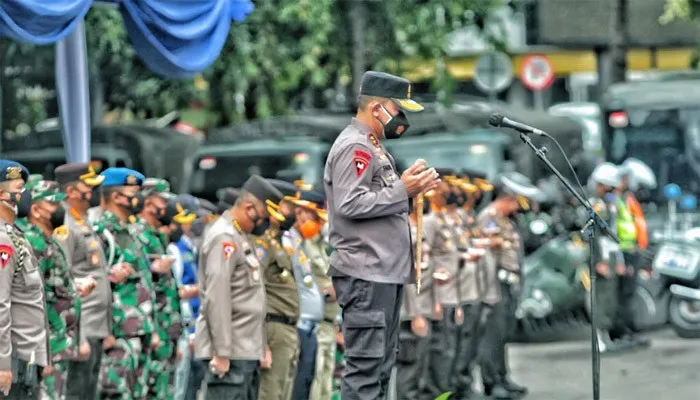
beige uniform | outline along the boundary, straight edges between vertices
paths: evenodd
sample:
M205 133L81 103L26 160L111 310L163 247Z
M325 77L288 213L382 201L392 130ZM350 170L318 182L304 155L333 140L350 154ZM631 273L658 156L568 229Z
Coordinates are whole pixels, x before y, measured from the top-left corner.
M105 254L100 240L88 222L78 214L68 209L65 220L65 225L68 229L68 235L62 238L55 237L63 249L70 266L70 273L76 278L93 277L97 283L95 289L87 296L81 298L81 330L87 337L104 338L111 334L111 309L112 293L107 271Z
M469 261L471 262L463 262L461 268L459 268L457 275L459 299L461 304L474 303L480 301L480 290L478 278L478 263ZM457 209L447 217L447 224L453 233L458 249L462 252L466 252L469 246L470 236L470 232L466 229L464 220Z
M446 270L449 276L449 281L443 284L435 285L436 301L443 305L450 306L456 306L460 304L458 293L458 285L459 281L456 278L458 270L459 254L453 234L447 222L446 215L442 212L435 212L426 216L423 223L424 231L424 239L430 250L430 260L432 272L434 273L441 269Z
M477 219L478 228L485 234L493 233L502 239L502 243L499 247L491 248L481 262L485 263L482 267L487 271L487 275L484 290L484 302L491 304L497 303L501 297L499 281L506 281L511 284L519 284L520 261L523 256L519 233L513 223L506 217L502 215L490 205L480 213Z
M401 314L401 320L410 320L417 316L431 317L433 315L435 294L435 288L432 276L433 269L430 266L430 248L424 239L423 244L423 259L421 263L422 274L421 279L421 292L417 293L416 285L410 284L404 286L404 299ZM415 249L415 240L417 236L417 231L415 225L411 222L411 232Z
M33 361L40 366L46 366L48 362L48 336L47 332L42 275L38 268L38 262L32 253L30 246L12 225L0 220L0 371L10 371L12 364L12 347L16 346L17 355L19 359L28 362Z
M199 260L198 278L201 302L200 314L196 323L195 354L197 358L206 359L215 356L232 360L258 360L263 357L265 346L265 331L266 299L260 262L246 236L237 226L229 213L225 212L204 235Z

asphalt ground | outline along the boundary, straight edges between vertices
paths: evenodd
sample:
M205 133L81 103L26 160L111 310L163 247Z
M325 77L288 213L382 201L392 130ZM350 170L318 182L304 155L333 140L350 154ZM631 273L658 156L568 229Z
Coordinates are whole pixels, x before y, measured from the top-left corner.
M651 348L618 354L601 356L601 400L683 400L700 399L700 340L690 340L678 338L670 329L643 334L652 340ZM562 342L529 344L509 344L509 355L512 377L515 382L528 387L530 393L525 399L540 400L593 400L591 372L591 343L586 331L579 334L577 339Z

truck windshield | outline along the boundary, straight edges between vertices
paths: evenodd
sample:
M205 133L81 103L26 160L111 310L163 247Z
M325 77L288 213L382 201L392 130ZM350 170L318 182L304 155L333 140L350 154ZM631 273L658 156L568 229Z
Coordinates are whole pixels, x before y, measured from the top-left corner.
M191 192L196 196L215 200L217 190L224 187L240 188L251 175L256 174L268 178L274 178L278 172L301 173L306 183L314 184L320 180L323 167L323 159L321 155L315 152L286 152L262 153L252 154L220 154L209 156L204 154L199 156L195 161L194 172L191 185Z
M482 144L441 144L439 145L401 147L391 151L396 160L398 168L406 168L415 162L419 158L426 160L428 166L451 168L458 170L465 169L476 170L491 176L495 175L502 160L502 157L497 156L499 147Z
M697 128L697 122L700 118L700 109L666 109L662 110L646 109L633 109L622 111L616 111L608 114L608 136L606 142L606 151L608 160L616 164L624 162L627 158L634 157L648 164L657 175L657 180L662 188L665 183L675 182L687 189L696 189L697 181L693 167L694 161L689 159L686 151L687 141L692 141L692 134Z

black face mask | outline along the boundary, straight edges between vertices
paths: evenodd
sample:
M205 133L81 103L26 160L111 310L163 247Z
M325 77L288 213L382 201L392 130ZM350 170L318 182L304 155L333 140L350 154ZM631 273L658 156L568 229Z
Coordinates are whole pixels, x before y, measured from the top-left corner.
M459 194L457 204L459 207L463 207L465 205L467 201L466 196L460 195Z
M174 243L178 242L182 237L184 233L182 230L181 226L178 225L177 228L170 233L170 240L173 244Z
M279 227L280 231L287 231L292 228L296 220L296 216L294 215L284 215L285 219L283 222L280 222Z
M408 129L410 125L406 116L403 111L399 111L397 115L393 116L382 106L382 110L391 118L386 124L382 123L384 130L384 137L387 139L396 139L401 137ZM398 128L402 126L404 128L401 133L398 133Z
M139 214L143 209L144 205L144 197L142 193L138 193L134 196L128 196L120 193L120 196L124 197L127 201L128 205L123 207L125 208L133 215Z
M446 204L449 205L455 205L459 204L459 197L456 193L452 192L450 192L446 197Z
M11 200L16 206L16 218L24 218L29 216L32 200L31 192L27 190L23 190L20 192L10 192Z
M50 222L53 229L57 228L63 225L64 225L65 217L65 209L61 206L59 205L55 212L51 213Z
M249 216L255 225L251 233L256 236L262 235L268 229L270 224L269 219L261 217L256 210L254 217Z
M90 208L97 207L100 205L100 194L98 189L93 189L91 194L91 198L90 199L86 199L86 193L83 193L82 196L83 200L87 201L89 202L89 206Z

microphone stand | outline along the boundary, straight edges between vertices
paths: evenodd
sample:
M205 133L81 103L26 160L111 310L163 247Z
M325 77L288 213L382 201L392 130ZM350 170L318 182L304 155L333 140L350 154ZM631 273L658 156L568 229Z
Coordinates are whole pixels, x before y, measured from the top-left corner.
M611 233L606 222L602 219L582 196L563 176L549 160L546 155L547 148L537 148L533 143L527 132L520 131L520 137L523 142L529 146L532 150L545 164L548 168L564 185L568 190L588 211L588 219L581 232L586 234L589 242L589 263L588 263L591 286L590 285L591 335L592 363L592 374L593 400L600 400L600 351L597 336L598 319L597 314L596 287L596 274L593 256L595 247L594 245L596 228L602 231L618 244L619 240L615 235Z

